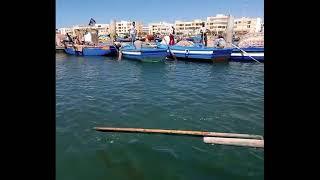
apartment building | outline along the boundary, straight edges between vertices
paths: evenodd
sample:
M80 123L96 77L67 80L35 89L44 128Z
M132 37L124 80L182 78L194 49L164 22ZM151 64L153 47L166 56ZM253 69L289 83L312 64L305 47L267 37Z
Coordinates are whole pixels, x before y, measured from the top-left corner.
M98 30L98 34L101 35L105 35L109 34L109 26L110 28L109 24L95 24L95 28Z
M262 30L262 19L260 18L253 18L244 17L236 19L235 18L234 25L234 32L239 33L245 32L243 33L251 32L249 33L257 32L261 32Z
M165 22L160 22L158 23L150 23L148 26L148 28L149 32L147 33L151 34L155 33L156 35L157 33L164 34L169 34L171 26L174 26L174 24L172 24Z
M104 35L108 34L109 28L109 24L95 24L94 26L82 25L77 25L72 27L72 31L74 35L76 33L74 32L78 30L82 31L86 31L85 30L93 28L98 30L98 34L100 35Z
M132 25L132 21L125 21L121 20L121 21L116 22L116 33L119 35L128 35L129 33L130 28ZM136 30L137 30L137 34L139 34L143 32L143 26L141 22L135 22Z
M143 26L142 29L142 33L146 34L150 34L149 31L150 30L149 26Z
M58 31L59 33L64 35L68 33L71 34L73 33L73 29L71 28L59 28Z
M228 16L223 14L216 14L218 15L214 16L207 17L206 26L210 32L217 34L225 32L227 28L228 20Z
M192 21L175 21L175 26L177 34L183 34L194 35L199 33L199 29L202 27L202 23L204 22L206 22L200 19L196 19Z
M193 35L199 34L199 30L202 26L203 21L207 28L211 33L216 34L225 33L227 28L228 20L228 16L223 14L218 14L215 16L211 16L206 18L206 20L197 19L190 21L180 21L178 20L173 24L165 22L151 23L147 26L143 26L142 22L135 21L138 35L147 34L158 34L156 33L164 34L168 34L171 26L174 26L176 30L176 34ZM245 33L260 32L264 30L264 26L263 19L259 18L254 18L242 17L234 20L234 27L233 31L236 33ZM132 21L123 21L125 20L117 21L113 20L111 24L114 23L116 32L119 35L129 35L129 30L132 24ZM70 34L74 34L76 29L81 30L93 27L86 25L82 26L78 25L71 28L59 28L58 31L59 33L64 34L68 33ZM97 29L99 34L102 35L109 34L111 30L111 25L107 24L95 24L94 28Z

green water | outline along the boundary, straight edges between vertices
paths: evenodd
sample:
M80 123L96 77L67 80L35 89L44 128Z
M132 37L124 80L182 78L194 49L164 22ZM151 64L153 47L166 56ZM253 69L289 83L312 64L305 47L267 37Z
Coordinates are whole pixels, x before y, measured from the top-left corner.
M144 63L126 60L119 61L106 57L79 57L56 54L56 180L102 180L143 179L162 180L166 179L209 180L264 179L264 154L263 149L205 144L200 137L176 136L153 134L104 133L91 130L96 126L133 127L195 130L244 133L263 135L264 131L264 65L255 63L239 63L233 62L220 64L202 63L171 62L165 63Z

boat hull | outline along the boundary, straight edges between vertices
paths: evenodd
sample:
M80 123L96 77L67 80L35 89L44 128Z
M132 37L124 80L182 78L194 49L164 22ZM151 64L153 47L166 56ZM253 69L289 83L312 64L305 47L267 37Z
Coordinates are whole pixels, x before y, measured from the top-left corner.
M81 50L83 51L74 51L76 50L72 47L69 47L64 49L66 53L70 55L87 56L97 56L112 55L117 53L116 48L113 46L109 46L111 47L85 47Z
M248 53L244 53L238 49L234 49L231 55L231 56L230 60L233 61L245 62L248 61L255 61L250 57L252 57L257 60L261 62L264 62L264 48L243 48L241 49Z
M179 59L184 60L203 61L212 61L216 62L223 61L228 61L230 58L233 49L229 48L221 49L217 48L213 48L203 47L205 48L197 47L193 47L175 46L171 46L170 48L172 53ZM168 56L170 57L171 55L169 50L167 50Z
M158 62L164 60L167 55L167 53L166 49L153 49L145 48L143 49L125 49L121 50L122 52L122 57L126 58L127 59L140 61L145 62Z

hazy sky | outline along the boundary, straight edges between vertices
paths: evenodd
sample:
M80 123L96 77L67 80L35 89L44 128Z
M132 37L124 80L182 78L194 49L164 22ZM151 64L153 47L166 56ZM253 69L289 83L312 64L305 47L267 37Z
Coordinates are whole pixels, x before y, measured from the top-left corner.
M184 20L201 19L205 20L207 16L214 16L217 14L227 14L229 13L236 17L240 17L244 16L249 17L264 17L264 0L56 0L56 28L67 27L78 24L88 24L91 17L95 19L97 23L110 23L110 19L123 20L127 20L142 21L145 25L152 22L164 21L173 23L176 20Z

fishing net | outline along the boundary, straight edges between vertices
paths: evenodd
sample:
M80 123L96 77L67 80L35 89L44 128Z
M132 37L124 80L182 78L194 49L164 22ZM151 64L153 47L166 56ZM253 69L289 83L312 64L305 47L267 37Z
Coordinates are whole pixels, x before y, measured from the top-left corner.
M246 36L241 38L239 42L238 46L242 48L251 47L264 47L264 35L262 34L250 34Z
M108 45L113 45L114 44L112 40L109 36L105 35L100 35L99 38L99 43L105 44Z
M192 41L182 40L183 41L179 41L179 42L175 44L179 46L184 46L189 47L194 46L194 43Z

